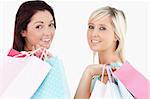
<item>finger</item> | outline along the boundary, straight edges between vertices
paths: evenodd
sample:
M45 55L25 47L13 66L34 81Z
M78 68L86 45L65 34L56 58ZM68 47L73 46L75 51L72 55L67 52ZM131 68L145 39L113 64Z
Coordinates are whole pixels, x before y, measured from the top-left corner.
M36 50L35 46L32 46L32 51Z
M48 59L49 58L54 56L49 52L47 52Z
M101 64L95 64L91 66L93 69L94 75L101 75L102 74L102 70L104 66Z
M36 46L36 49L40 49L38 48L42 47L38 44L36 44L35 48Z

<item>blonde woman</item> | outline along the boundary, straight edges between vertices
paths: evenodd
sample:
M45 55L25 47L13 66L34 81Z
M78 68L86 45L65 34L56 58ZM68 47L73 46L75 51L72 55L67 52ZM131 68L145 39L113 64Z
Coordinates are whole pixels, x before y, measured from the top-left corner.
M99 64L94 64L87 66L87 67L84 72L81 79L75 95L75 99L88 99L90 96L96 80L99 79L100 81L100 76L102 73L102 68L104 65L102 64L109 64L109 66L112 66L113 70L116 70L116 68L120 67L122 63L124 63L125 60L123 51L124 49L124 35L126 31L126 19L124 13L120 10L107 6L97 10L92 13L88 21L88 26L87 37L88 43L92 51L98 53L99 60ZM108 79L107 73L105 73L103 81L104 85L105 84L107 83Z

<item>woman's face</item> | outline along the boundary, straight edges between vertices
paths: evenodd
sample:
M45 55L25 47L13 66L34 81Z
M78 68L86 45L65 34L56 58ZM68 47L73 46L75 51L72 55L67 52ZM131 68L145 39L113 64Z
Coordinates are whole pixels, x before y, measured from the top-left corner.
M111 18L110 16L106 16L102 18L97 20L98 19L95 19L91 20L88 24L88 30L87 35L88 43L91 49L92 50L96 52L102 52L107 50L111 50L111 51L115 50L116 39L115 37L113 24L112 26L111 21L112 23Z
M34 49L33 48L33 47L35 48L39 47L43 47L48 49L50 46L53 39L53 37L55 33L54 21L52 16L51 13L46 10L42 11L39 11L32 16L31 20L27 26L27 29L22 32L22 36L25 37L25 49L30 50Z

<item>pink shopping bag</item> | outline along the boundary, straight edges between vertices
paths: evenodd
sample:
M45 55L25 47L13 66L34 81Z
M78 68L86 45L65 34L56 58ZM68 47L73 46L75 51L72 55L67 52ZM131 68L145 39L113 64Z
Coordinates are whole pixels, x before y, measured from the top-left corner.
M124 85L133 95L136 99L150 99L150 97L147 96L150 95L150 83L148 79L147 79L140 73L134 68L133 67L131 64L128 64L130 63L126 61L122 66L121 68L114 72L114 75L118 76L117 77Z

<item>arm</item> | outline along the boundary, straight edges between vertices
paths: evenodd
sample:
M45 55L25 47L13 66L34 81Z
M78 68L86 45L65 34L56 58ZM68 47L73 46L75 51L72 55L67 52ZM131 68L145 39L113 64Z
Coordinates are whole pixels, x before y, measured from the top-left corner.
M85 70L83 73L83 74L78 87L75 95L74 99L89 99L91 93L90 90L91 85L92 77L97 75L101 75L101 68L103 65L96 64L94 65L89 65Z

